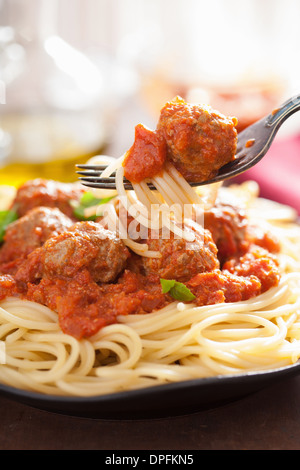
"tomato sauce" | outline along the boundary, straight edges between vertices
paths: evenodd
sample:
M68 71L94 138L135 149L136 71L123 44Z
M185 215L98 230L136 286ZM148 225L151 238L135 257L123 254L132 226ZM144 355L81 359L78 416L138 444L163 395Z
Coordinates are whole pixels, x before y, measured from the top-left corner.
M17 287L16 282L12 276L8 274L0 274L0 301L5 299L6 297L16 295L18 291Z
M44 279L38 284L29 283L25 298L47 306L58 313L60 326L63 331L77 338L88 337L94 334L103 327L116 322L119 315L135 314L140 313L144 314L163 307L168 303L168 296L162 293L158 277L152 276L145 277L126 270L116 283L98 285L87 270L79 271L73 279L67 282L62 279Z
M166 143L160 134L145 127L141 123L135 127L135 139L133 144L127 153L123 162L124 170L124 174L127 179L133 183L138 183L147 178L153 177L160 173L163 168L166 158Z
M31 269L24 263L23 269L17 272L15 276L2 274L0 278L0 300L8 296L14 296L36 302L47 306L58 313L60 327L64 333L72 335L78 339L92 336L103 327L117 322L120 315L137 314L146 314L159 309L175 300L169 295L162 293L159 276L152 274L148 276L126 269L115 283L96 283L87 269L79 270L72 279L58 278L46 278L35 281ZM252 244L250 250L242 256L237 256L227 261L221 269L214 269L210 272L198 273L189 280L185 284L196 297L194 302L200 306L226 302L236 302L246 300L256 296L277 285L280 279L280 275L276 258L264 249ZM38 264L38 256L34 257ZM27 276L28 282L24 282Z
M33 301L49 307L58 313L58 320L62 331L79 339L92 336L104 326L118 322L119 315L146 314L160 309L174 300L170 293L163 293L159 278L174 279L185 284L195 297L194 302L198 305L243 301L259 295L279 283L280 273L276 254L281 249L278 241L270 233L249 224L247 218L237 207L219 204L205 214L204 229L211 235L203 238L204 246L199 244L199 252L194 252L179 241L159 239L153 248L161 252L164 268L173 275L165 276L153 263L152 269L146 270L147 265L142 257L129 252L121 240L115 238L115 234L106 234L105 229L94 222L77 222L70 227L68 222L63 233L58 233L58 220L53 218L54 210L44 211L43 224L45 231L50 227L56 231L39 247L32 243L33 235L39 229L33 222L36 209L32 209L7 229L7 238L0 247L0 300L10 296Z
M226 302L237 302L249 299L261 293L261 284L259 279L255 277L243 277L224 272L219 270L216 270L210 273L202 273L198 274L187 283L187 285L196 297L196 303L200 306Z
M278 263L275 257L265 250L253 245L248 252L239 258L234 258L226 262L223 266L223 271L227 271L241 278L255 278L259 279L261 285L260 290L262 293L268 290L272 287L278 284L280 277L278 266Z
M245 147L248 148L252 147L254 145L255 141L255 139L253 138L251 139L250 139L245 143Z

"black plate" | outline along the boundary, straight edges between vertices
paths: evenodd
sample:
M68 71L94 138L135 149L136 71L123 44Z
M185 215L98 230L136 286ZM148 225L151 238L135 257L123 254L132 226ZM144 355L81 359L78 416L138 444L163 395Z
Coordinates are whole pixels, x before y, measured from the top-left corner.
M223 405L258 391L288 377L295 375L300 372L300 362L287 367L269 371L257 372L228 376L219 376L211 378L198 379L163 385L155 386L139 390L121 392L107 395L91 397L61 397L25 391L0 384L0 394L17 401L39 409L66 415L89 418L118 419L141 419L156 418L186 414Z

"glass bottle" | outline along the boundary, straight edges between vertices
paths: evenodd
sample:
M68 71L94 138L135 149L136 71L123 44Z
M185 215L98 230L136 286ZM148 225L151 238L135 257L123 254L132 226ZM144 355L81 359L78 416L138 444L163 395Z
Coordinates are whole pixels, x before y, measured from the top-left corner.
M89 58L66 42L56 32L58 0L3 0L2 5L0 35L0 184L18 185L29 178L42 177L64 181L76 180L75 163L85 162L90 156L102 153L106 143L110 118L109 104L104 91L103 79L101 72Z

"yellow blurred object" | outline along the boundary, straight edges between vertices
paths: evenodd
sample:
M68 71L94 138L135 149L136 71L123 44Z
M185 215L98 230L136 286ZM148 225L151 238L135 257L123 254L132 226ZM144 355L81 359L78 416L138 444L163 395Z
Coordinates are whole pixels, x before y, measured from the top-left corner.
M42 163L14 163L8 164L2 168L0 168L0 185L9 185L17 187L26 181L31 179L38 178L52 179L57 181L68 182L72 182L77 180L75 164L85 163L90 158L98 153L103 153L103 149L99 149L99 152L84 155L76 154L71 158L56 159Z
M14 198L16 193L16 189L12 186L6 185L0 185L0 211L3 211L8 209Z

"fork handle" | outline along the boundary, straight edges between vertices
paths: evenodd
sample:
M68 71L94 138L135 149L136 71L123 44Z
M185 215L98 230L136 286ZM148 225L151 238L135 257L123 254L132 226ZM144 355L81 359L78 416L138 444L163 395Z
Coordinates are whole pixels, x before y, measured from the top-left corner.
M273 110L272 113L267 116L266 121L266 127L280 127L283 122L291 115L296 112L300 109L300 95L296 95L284 102L280 107Z

